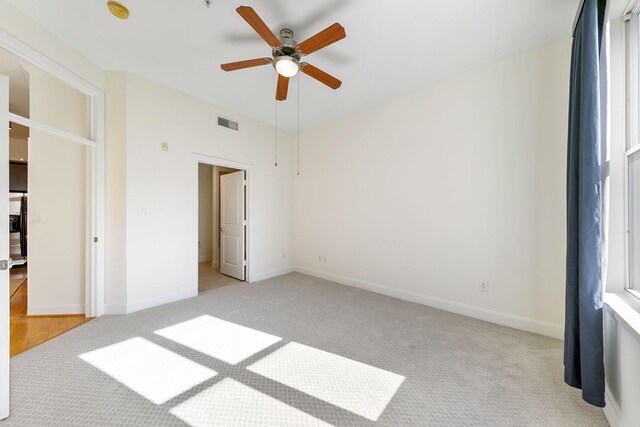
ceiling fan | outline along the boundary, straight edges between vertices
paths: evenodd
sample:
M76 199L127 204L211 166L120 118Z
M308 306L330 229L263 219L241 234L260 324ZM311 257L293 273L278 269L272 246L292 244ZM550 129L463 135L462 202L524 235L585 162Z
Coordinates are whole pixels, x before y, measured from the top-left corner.
M301 43L295 42L293 31L287 28L280 29L279 39L266 25L253 8L246 6L240 6L236 10L242 17L272 48L272 57L259 58L224 64L220 65L223 71L231 71L270 64L272 64L278 73L278 80L276 92L276 100L284 101L287 97L289 78L295 76L299 71L304 73L335 90L341 86L342 82L334 77L310 64L300 61L303 57L330 45L346 37L345 29L338 23L332 25Z

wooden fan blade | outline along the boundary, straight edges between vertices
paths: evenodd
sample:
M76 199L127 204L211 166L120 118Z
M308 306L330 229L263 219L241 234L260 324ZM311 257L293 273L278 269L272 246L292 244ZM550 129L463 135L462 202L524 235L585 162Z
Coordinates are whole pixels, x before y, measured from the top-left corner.
M302 54L307 55L312 53L336 42L346 37L346 33L344 28L339 23L335 23L327 28L308 39L298 45L298 49Z
M236 10L245 20L271 47L276 48L282 47L279 40L267 26L264 22L258 15L253 8L246 6L239 6Z
M289 78L283 76L279 74L278 75L278 80L276 92L276 100L279 101L283 101L287 99L287 95L289 82Z
M270 58L265 58L260 58L229 63L223 64L221 65L221 69L225 71L231 71L270 64L273 60Z
M306 74L324 84L335 90L341 86L342 82L334 77L310 64L306 63L301 63L301 72Z

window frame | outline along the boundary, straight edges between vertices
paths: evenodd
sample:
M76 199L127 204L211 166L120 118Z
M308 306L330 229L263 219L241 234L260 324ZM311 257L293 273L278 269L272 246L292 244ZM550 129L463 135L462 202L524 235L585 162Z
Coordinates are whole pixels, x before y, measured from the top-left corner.
M625 130L624 169L624 210L625 232L624 244L625 262L625 290L640 300L640 283L637 289L633 288L631 283L630 222L630 215L629 210L631 198L629 180L630 173L629 168L631 157L640 152L640 30L640 0L624 17L624 35L625 45L624 49L625 59Z

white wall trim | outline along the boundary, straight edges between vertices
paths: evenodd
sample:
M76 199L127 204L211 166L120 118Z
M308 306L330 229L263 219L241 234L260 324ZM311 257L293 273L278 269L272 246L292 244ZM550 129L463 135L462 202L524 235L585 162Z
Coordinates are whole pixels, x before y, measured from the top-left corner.
M247 265L245 277L245 281L249 282L254 281L253 276L253 267L254 263L252 257L253 253L254 231L253 225L255 216L253 200L255 200L254 187L254 170L253 165L239 162L227 159L218 158L198 153L193 153L195 164L195 176L194 187L198 189L198 163L208 164L214 166L224 167L246 171L247 188L246 209L247 214L246 247L246 257ZM197 224L198 206L198 194L196 190L193 204L194 208L195 224ZM194 247L197 252L198 232L197 227L195 227L195 234L193 235Z
M611 427L627 427L622 424L621 419L619 414L620 412L617 403L611 394L609 387L605 384L605 399L606 405L603 409L603 412L608 422Z
M53 127L13 113L9 113L9 121L34 129L37 129L55 136L84 145L92 147L96 146L96 142Z
M560 325L535 320L456 302L409 291L392 288L380 284L320 271L299 266L294 269L300 273L377 293L407 301L424 305L473 318L517 329L539 334L563 340L564 334L564 327Z
M126 313L131 313L158 306L178 301L195 297L198 295L197 288L196 291L190 290L180 292L149 299L137 302L127 304L127 308Z
M0 294L0 419L8 418L10 411L10 331L10 298L9 293L4 288ZM9 130L3 126L8 126L9 100L9 77L0 74L0 121L1 125L0 130L0 160L8 168L3 170L8 172L9 148L10 141ZM9 217L9 199L0 202L0 217L4 223ZM9 173L1 173L0 178L0 187L4 191L9 191ZM10 285L10 271L1 271L0 275L3 287ZM0 248L0 256L9 258L11 254L6 240ZM7 224L2 224L2 235L8 239L10 235Z
M252 283L280 276L294 272L297 270L293 267L287 267L279 269L263 272L255 273L252 278L251 283Z
M107 315L122 315L127 314L127 305L123 303L124 304L106 304L105 307L104 314Z
M29 305L27 316L42 315L70 315L85 314L85 309L83 304L74 304L70 305Z

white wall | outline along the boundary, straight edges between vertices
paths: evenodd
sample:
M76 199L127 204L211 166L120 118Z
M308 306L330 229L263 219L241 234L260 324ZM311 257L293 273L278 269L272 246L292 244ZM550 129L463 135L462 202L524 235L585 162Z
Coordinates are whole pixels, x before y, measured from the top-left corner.
M565 212L564 199L570 41L564 40L481 69L355 115L301 134L301 174L295 185L295 263L302 272L507 325L561 338L562 334L564 290ZM479 292L481 282L488 279L491 292Z
M213 166L205 164L198 164L198 239L199 245L198 258L199 262L210 262L213 258L213 227L214 189L213 185L214 181L214 173Z
M54 314L75 314L84 312L86 223L86 150L84 146L32 128L29 141L28 188L29 193L28 218L28 256L29 266L28 315ZM32 69L30 73L30 113L33 120L46 123L84 137L88 135L87 100L85 96L39 70Z
M133 311L159 304L197 295L197 182L198 178L196 154L250 164L251 173L251 208L254 217L250 227L252 247L250 272L252 281L281 274L291 270L293 208L292 203L293 176L291 135L280 132L279 167L273 165L275 145L273 127L222 109L195 98L133 75L126 75L127 115L126 182L127 311ZM236 132L217 126L217 113L239 120L240 131ZM169 152L162 151L161 142L169 143ZM142 216L143 209L147 209L148 215Z
M630 330L624 322L619 320L610 310L605 310L604 317L605 351L606 405L605 414L612 427L636 427L640 418L640 338L637 331Z

